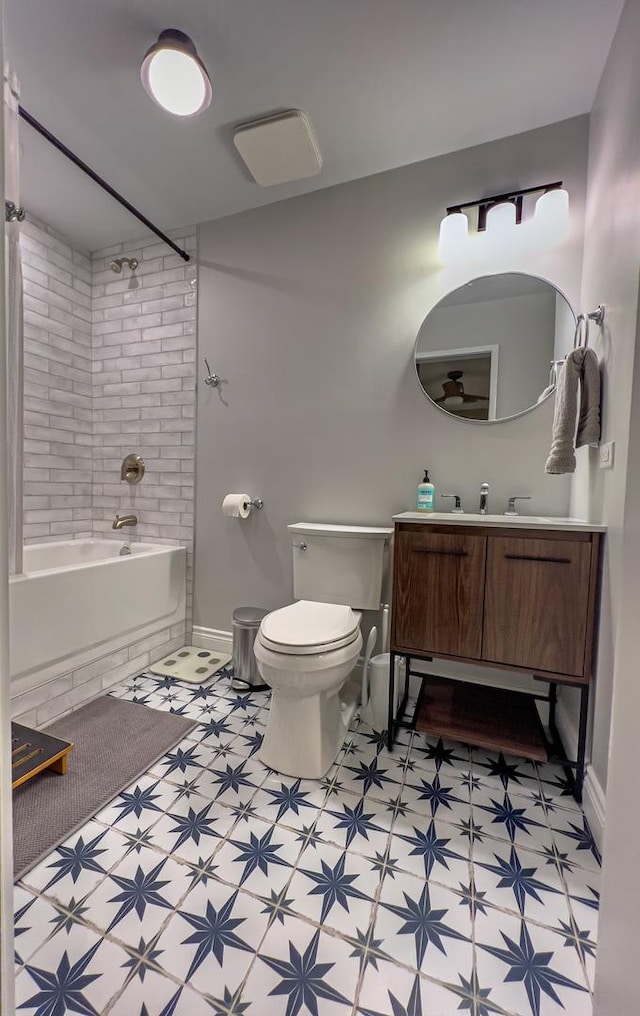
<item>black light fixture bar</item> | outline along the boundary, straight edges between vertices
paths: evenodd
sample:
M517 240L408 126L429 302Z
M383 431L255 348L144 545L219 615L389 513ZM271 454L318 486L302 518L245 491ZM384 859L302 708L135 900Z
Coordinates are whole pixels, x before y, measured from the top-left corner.
M19 110L20 117L24 120L62 154L87 175L131 214L135 217L179 255L186 263L191 260L190 255L172 240L142 213L108 183L103 178L25 109L21 104Z
M523 196L537 192L548 192L562 187L563 181L557 181L547 184L516 190L450 206L446 208L447 214L461 213L464 208L478 207L478 231L483 231L486 227L487 214L495 206L502 203L514 203L516 210L516 223L520 223L522 218Z

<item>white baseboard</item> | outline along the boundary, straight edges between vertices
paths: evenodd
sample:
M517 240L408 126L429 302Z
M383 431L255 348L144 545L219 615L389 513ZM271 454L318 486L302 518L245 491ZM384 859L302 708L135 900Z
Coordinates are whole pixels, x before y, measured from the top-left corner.
M214 629L202 626L193 625L192 644L195 646L219 652L232 653L232 648L233 642L232 633L228 631Z
M606 800L605 793L598 779L592 766L588 766L586 771L583 789L583 808L594 839L601 854L603 850L603 846L606 812Z

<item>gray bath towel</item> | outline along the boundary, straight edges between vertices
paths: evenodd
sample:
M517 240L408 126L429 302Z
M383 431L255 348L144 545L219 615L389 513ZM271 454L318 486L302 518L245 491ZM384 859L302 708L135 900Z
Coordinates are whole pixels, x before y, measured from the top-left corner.
M600 437L600 379L598 357L592 349L580 347L573 350L567 357L560 371L557 385L551 450L545 466L546 474L562 474L574 472L576 467L575 448L590 444L598 444ZM578 394L581 398L578 415Z

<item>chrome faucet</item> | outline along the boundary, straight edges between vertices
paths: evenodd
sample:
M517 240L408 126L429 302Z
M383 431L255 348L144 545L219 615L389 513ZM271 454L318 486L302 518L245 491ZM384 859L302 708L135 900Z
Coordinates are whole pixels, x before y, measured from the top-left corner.
M479 514L486 515L488 508L488 504L489 484L484 481L481 485L480 491Z
M112 524L112 529L119 530L127 526L133 526L137 525L138 520L136 515L132 514L120 517L117 513Z

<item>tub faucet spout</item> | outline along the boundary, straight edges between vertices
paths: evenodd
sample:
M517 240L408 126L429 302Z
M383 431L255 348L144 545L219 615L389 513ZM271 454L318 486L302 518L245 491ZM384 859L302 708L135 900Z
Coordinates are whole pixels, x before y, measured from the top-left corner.
M126 526L133 526L137 525L138 520L136 515L132 514L120 517L117 513L112 524L112 529L119 530Z

